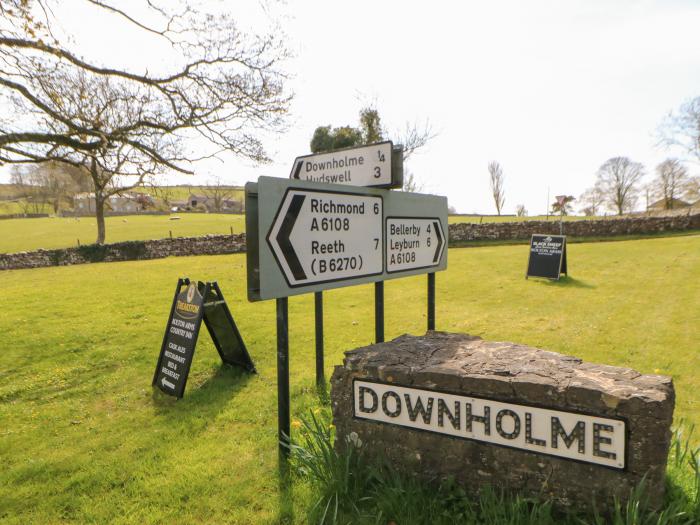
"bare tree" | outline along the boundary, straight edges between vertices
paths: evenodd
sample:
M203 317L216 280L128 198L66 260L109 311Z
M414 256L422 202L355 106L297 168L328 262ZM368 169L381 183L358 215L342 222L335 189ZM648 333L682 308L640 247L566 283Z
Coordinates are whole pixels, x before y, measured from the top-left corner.
M430 123L427 119L424 123L413 122L406 123L405 128L400 131L396 131L392 136L393 143L403 145L403 159L405 163L413 153L427 145L427 143L438 135L433 130Z
M212 180L208 181L207 186L201 188L204 194L212 203L213 210L220 213L225 207L226 201L231 199L236 189L232 186L224 184L224 183L220 177L214 177Z
M525 217L529 214L527 210L523 204L520 204L516 206L516 215L519 217Z
M502 169L500 165L496 160L489 163L488 168L490 179L490 186L493 199L496 207L497 213L500 217L505 201L504 190L504 177Z
M653 182L653 189L656 195L664 201L664 209L672 209L674 206L674 201L682 195L689 180L688 172L678 159L669 158L660 163L656 168L657 176Z
M227 152L258 162L270 161L262 145L261 133L280 130L290 101L280 63L288 55L275 33L249 36L238 30L232 18L226 14L202 12L187 0L150 0L133 12L114 0L83 0L84 4L100 9L112 18L111 32L122 22L168 44L173 55L169 72L156 73L105 66L102 62L86 59L73 49L71 35L58 39L52 27L62 25L55 13L63 13L59 0L0 0L0 100L11 110L0 117L0 163L39 163L55 161L89 170L96 202L97 243L105 240L104 205L108 197L144 183L148 177L170 171L193 174L191 163ZM192 140L197 140L197 155L185 148Z
M598 169L596 186L604 196L606 204L620 215L633 209L639 192L639 184L645 172L642 164L631 160L626 157L615 157L609 159Z
M584 193L578 198L583 207L581 210L586 216L594 216L598 215L605 201L605 196L600 187L599 186L595 186L584 191Z
M168 210L172 207L172 203L175 193L173 187L167 184L167 181L157 179L154 177L148 181L148 186L153 197L161 201Z
M17 190L18 204L23 214L38 213L44 212L44 208L48 201L48 197L46 189L36 171L28 169L26 166L17 166L12 166L10 180Z
M685 186L684 191L683 198L691 204L700 203L700 176L694 176L689 179Z
M424 184L417 179L414 173L405 168L404 173L403 185L402 190L408 192L413 192L418 193L422 192L424 188Z
M680 151L687 159L692 159L697 162L700 162L700 96L683 103L676 112L670 112L668 116L663 120L657 132L660 145Z

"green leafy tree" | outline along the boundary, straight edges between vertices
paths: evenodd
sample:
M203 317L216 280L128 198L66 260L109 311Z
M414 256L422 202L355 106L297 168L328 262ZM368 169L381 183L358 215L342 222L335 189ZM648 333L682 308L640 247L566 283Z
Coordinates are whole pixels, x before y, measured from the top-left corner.
M383 129L379 112L373 104L369 104L361 109L359 116L359 127L346 126L337 128L329 126L319 126L315 130L310 143L311 153L320 153L343 148L353 147L390 140L396 145L401 145L404 164L414 152L423 147L435 136L427 120L422 126L416 123L407 123L404 130L390 135ZM423 186L411 172L405 172L403 191L420 191Z
M362 134L363 144L369 144L384 141L384 133L382 129L380 116L377 109L371 106L362 109L360 112L360 130Z

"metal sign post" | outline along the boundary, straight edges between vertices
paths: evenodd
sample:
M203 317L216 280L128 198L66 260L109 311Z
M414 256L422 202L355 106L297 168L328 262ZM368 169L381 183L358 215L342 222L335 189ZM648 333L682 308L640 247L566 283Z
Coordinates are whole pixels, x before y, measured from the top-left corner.
M276 300L277 334L277 375L278 397L278 440L280 457L284 459L289 455L290 425L289 375L289 349L288 326L288 300L285 296Z
M281 457L286 457L290 430L288 308L288 296L315 293L316 363L316 381L324 385L323 366L323 291L358 284L375 283L375 342L384 342L384 280L429 273L428 326L434 328L434 273L447 268L447 201L445 197L279 178L260 177L258 182L246 184L246 217L248 298L252 301L277 299L278 431Z
M314 292L315 310L315 317L316 369L316 383L319 388L325 386L324 364L323 320L323 292Z

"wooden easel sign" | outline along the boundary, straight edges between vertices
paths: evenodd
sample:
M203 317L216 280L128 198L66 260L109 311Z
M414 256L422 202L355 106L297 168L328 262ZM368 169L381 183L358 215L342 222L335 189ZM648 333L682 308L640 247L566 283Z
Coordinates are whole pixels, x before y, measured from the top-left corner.
M178 281L159 357L152 384L167 394L180 398L183 396L201 325L203 319L223 363L242 367L250 372L255 373L255 368L217 282L195 283L185 278Z
M533 234L531 238L526 278L531 277L540 277L555 280L559 280L562 273L568 275L567 270L566 236Z

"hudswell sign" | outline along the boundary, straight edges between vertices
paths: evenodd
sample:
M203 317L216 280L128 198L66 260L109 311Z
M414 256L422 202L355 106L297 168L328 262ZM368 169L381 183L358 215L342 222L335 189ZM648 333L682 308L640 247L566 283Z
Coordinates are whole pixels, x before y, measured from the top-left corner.
M573 357L511 343L485 341L468 335L430 332L424 337L403 336L393 341L348 351L343 366L336 366L330 385L337 447L349 446L347 438L353 431L359 437L366 454L388 460L395 469L430 480L452 477L466 489L475 493L487 486L511 489L525 495L551 498L559 507L589 507L594 500L599 510L612 508L615 497L624 502L644 478L648 501L655 506L662 502L675 394L670 377L642 374L630 369L587 363Z

